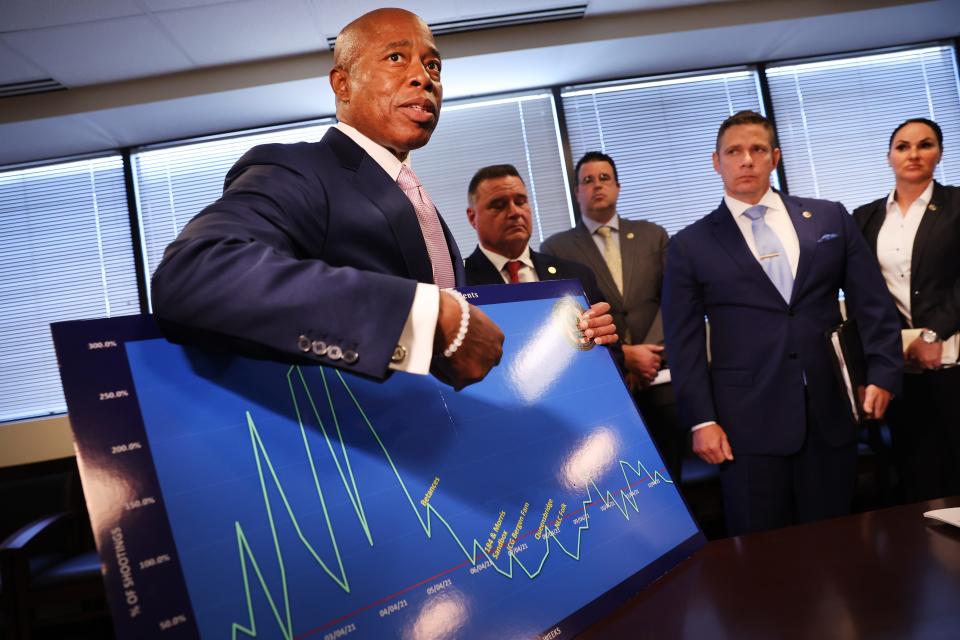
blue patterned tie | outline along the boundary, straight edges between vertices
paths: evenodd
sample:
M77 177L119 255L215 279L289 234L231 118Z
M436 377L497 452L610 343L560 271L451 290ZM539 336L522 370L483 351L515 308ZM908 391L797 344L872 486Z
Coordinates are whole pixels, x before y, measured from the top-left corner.
M789 303L792 292L793 282L793 277L785 251L778 237L767 225L764 218L767 209L766 205L758 204L747 209L743 214L752 221L752 230L761 266L781 294L785 301Z

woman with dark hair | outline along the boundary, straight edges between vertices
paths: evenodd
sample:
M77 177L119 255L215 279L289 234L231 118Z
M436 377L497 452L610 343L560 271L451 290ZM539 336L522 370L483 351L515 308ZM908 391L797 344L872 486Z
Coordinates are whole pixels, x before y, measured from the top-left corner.
M960 188L941 185L932 178L943 154L943 134L938 124L925 118L913 118L899 125L891 135L887 157L896 181L890 195L856 209L852 214L875 254L902 321L906 370L902 396L894 400L888 412L897 467L906 500L915 501L960 493L960 369L957 365L957 333L960 328Z

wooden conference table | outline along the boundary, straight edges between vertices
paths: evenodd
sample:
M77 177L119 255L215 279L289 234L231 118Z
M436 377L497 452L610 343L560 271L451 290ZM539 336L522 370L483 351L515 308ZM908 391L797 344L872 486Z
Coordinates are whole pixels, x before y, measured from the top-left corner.
M579 637L594 639L655 638L659 640L725 638L818 638L855 639L960 638L960 529L922 517L926 510L960 506L960 496L890 508L774 531L714 541L633 598L620 609Z

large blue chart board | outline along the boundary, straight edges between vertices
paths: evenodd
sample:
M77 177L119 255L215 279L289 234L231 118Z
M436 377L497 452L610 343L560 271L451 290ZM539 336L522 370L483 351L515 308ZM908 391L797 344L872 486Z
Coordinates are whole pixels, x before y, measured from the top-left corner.
M456 393L431 377L395 374L382 384L328 368L285 365L175 345L161 339L149 316L53 325L83 480L120 638L482 638L571 637L705 543L667 472L606 349L578 350L569 318L569 283L465 289L506 332L504 359L483 382Z

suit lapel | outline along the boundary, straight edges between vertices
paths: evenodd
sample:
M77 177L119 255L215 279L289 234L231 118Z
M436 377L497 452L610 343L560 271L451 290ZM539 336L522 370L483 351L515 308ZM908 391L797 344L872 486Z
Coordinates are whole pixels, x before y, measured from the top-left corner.
M568 278L571 276L565 274L561 274L552 257L545 254L542 254L531 250L530 255L532 261L534 265L534 269L539 280L554 280Z
M579 252L585 257L584 263L588 265L594 273L601 289L607 301L619 307L623 307L623 297L616 285L602 254L593 239L589 231L581 220L575 228L576 233L572 235Z
M454 272L456 287L465 286L467 283L464 261L460 253L457 242L451 231L438 210L438 216L450 254ZM432 265L431 267L431 278L432 276Z
M619 230L618 234L620 243L620 249L622 269L622 279L624 296L629 291L632 280L633 270L637 256L635 249L636 240L629 221L625 219L621 218L619 224Z
M469 283L478 285L485 284L504 284L503 278L496 268L478 246L475 250L466 260L466 268L469 279Z
M720 206L711 214L713 231L720 245L741 269L745 274L758 281L773 295L782 302L783 298L752 252L726 204L722 200Z
M425 283L433 283L432 265L413 206L403 192L376 161L338 129L331 128L323 138L330 146L348 173L349 179L356 190L370 200L382 213L390 225L407 268L410 277ZM462 264L458 270L458 260L454 260L455 275L463 276Z
M882 200L878 205L874 206L870 212L863 228L863 233L869 247L875 256L877 253L877 245L879 233L885 218L886 211L885 200Z
M802 208L799 202L790 197L778 192L785 206L798 237L799 245L799 257L797 271L794 280L791 298L791 302L795 300L804 283L813 263L813 259L817 246L817 231L818 227L815 216L804 217Z
M919 272L922 258L925 252L923 248L936 236L935 232L943 218L944 212L944 192L940 184L935 182L931 199L926 208L923 215L915 237L912 251L911 266L912 279Z

